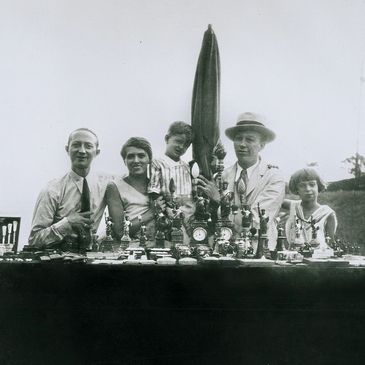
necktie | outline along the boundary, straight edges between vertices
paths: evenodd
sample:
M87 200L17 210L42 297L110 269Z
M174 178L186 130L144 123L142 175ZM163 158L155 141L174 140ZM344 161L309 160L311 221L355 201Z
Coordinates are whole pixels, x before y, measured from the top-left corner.
M84 178L83 183L83 185L81 197L81 212L85 212L90 211L90 192L86 178Z
M90 192L86 178L84 178L83 183L83 185L81 197L81 212L86 212L90 211ZM83 251L89 247L91 240L91 233L90 229L84 229L82 228L80 233L79 240L79 251Z
M237 183L237 190L239 194L241 202L242 205L244 203L246 199L247 183L247 171L244 169L242 169L240 176Z

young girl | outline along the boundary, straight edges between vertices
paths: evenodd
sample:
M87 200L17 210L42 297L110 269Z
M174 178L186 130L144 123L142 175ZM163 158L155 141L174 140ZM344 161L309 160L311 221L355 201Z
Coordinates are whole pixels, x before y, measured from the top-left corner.
M293 193L299 195L301 200L291 200L285 199L282 206L285 209L289 210L289 217L286 224L286 232L287 240L291 246L294 242L303 244L311 242L313 237L312 233L314 227L317 236L317 240L322 248L328 247L325 239L328 235L333 241L337 226L337 221L335 212L328 205L320 205L317 201L318 193L324 191L326 186L314 169L305 168L294 173L291 177L289 183L289 190Z

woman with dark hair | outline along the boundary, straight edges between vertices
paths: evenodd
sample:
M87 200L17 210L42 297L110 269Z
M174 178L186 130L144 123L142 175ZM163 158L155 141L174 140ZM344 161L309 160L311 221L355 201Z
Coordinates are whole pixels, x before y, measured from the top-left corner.
M147 193L147 189L149 181L147 174L149 164L152 159L152 151L150 143L145 139L141 137L131 137L123 146L121 150L121 155L128 170L128 175L123 177L117 178L113 181L109 183L106 192L106 199L110 216L113 222L113 231L115 239L120 239L123 232L123 221L126 216L130 222L129 232L130 238L137 238L142 222L147 226L146 234L149 240L153 240L155 232L154 227L154 207L150 205L149 197ZM165 203L162 196L155 201L163 211L165 208Z
M291 200L285 199L282 206L289 211L289 217L286 224L286 234L289 244L293 243L295 239L300 240L303 244L311 242L313 229L316 229L317 239L321 247L327 247L325 237L328 236L333 240L334 239L337 226L337 221L335 212L328 205L320 205L317 200L319 193L325 190L326 185L314 169L305 168L294 173L291 177L289 183L289 189L291 193L299 195L300 200Z

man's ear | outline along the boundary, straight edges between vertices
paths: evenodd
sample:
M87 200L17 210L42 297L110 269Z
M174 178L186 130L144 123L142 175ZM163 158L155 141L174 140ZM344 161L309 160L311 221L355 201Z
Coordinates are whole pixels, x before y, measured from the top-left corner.
M67 144L65 147L66 152L69 153L69 148Z
M165 141L167 144L169 137L169 135L165 135Z
M99 155L100 151L100 149L96 149L96 156Z

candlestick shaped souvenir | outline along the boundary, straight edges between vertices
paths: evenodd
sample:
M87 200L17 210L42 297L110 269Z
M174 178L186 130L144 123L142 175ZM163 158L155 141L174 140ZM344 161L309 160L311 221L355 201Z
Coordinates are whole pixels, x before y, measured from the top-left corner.
M7 226L7 243L10 244L11 242L12 225L12 224L13 223L8 223Z
M5 244L6 240L6 233L7 229L6 225L3 225L2 228L2 244Z
M18 223L18 221L14 220L13 223L13 242L12 242L14 246L16 243L16 238Z
M199 176L199 172L200 173L198 164L195 162L194 162L191 168L192 184L192 196L194 200L195 200L198 194L198 190L197 177Z

